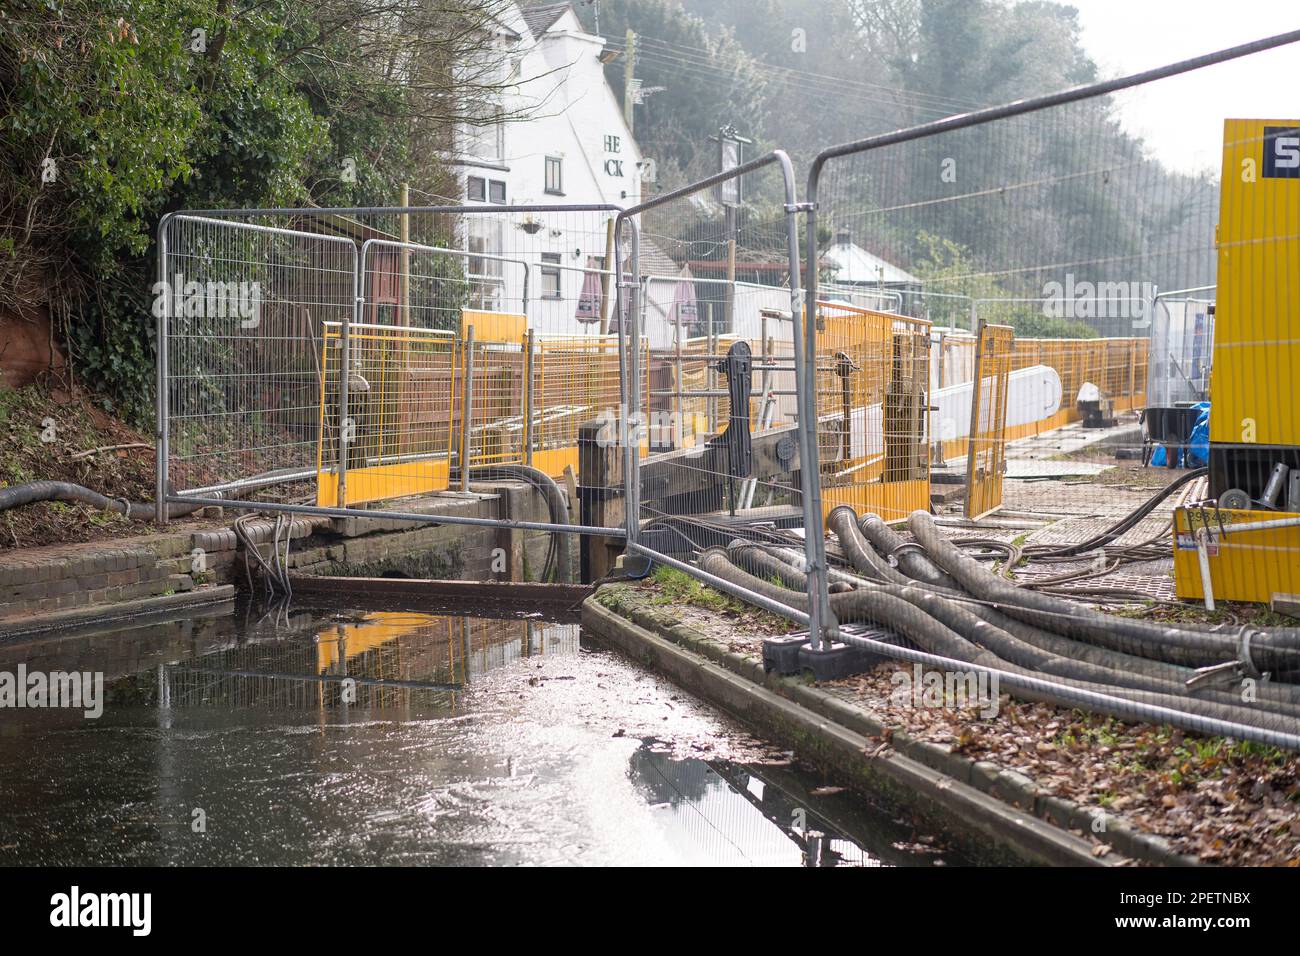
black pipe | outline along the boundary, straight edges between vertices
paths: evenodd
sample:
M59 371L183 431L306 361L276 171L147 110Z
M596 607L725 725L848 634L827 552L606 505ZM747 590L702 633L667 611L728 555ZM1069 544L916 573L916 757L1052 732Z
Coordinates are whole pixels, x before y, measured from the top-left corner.
M0 488L0 511L40 502L55 501L85 504L96 508L121 514L132 520L151 521L156 517L156 505L131 502L124 498L112 498L75 483L47 480L42 480ZM199 510L205 506L172 504L168 508L168 517L181 517Z
M856 531L857 515L850 506L842 505L832 510L827 518L827 525L837 536L841 549L852 566L869 578L900 585L911 583L910 578L890 565L867 544L860 534L840 533L851 526Z
M893 558L903 573L913 579L927 584L959 590L957 582L928 558L921 549L906 542L877 515L866 513L858 522L858 528L873 547L888 558Z
M1137 672L1127 667L1123 655L1111 652L1096 660L1080 660L1074 651L1080 649L1101 650L1059 638L1059 643L1052 651L1022 637L1014 629L1001 626L985 608L946 596L938 589L917 585L898 586L862 580L863 587L880 589L921 609L975 645L988 650L1009 663L1047 675L1079 681L1203 701L1232 709L1234 717L1220 714L1222 719L1250 722L1248 715L1258 715L1262 711L1243 708L1237 694L1209 687L1193 694L1185 682L1197 672L1190 669L1144 661L1147 667ZM731 550L736 563L760 575L770 575L789 581L792 588L806 591L806 578L782 559L756 546L738 542ZM1269 695L1269 712L1300 719L1300 705L1288 695Z
M917 606L879 587L830 596L831 607L840 623L866 621L893 629L927 652L978 666L1043 680L1046 675L1009 662L989 650L975 644ZM1300 735L1300 721L1280 714L1262 712L1200 699L1051 675L1059 684L1113 697L1118 701L1170 709L1196 716L1227 721L1276 733ZM733 563L723 548L710 548L700 557L700 567L711 574L801 610L806 609L807 596L753 576ZM1024 692L1025 696L1073 709L1078 706L1044 691ZM1119 705L1106 711L1121 719L1140 719Z
M542 492L547 502L551 523L558 524L569 524L569 516L566 497L556 481L544 472L531 466L519 464L501 464L470 468L470 476L484 478L515 478L529 483ZM561 583L570 583L573 579L572 556L567 537L559 532L552 532L552 543L556 550L556 575Z
M933 560L975 597L995 603L1006 614L1057 633L1140 656L1198 668L1244 657L1241 636L1205 630L1192 630L1104 614L1065 598L1024 589L996 577L942 536L928 513L918 510L909 517L909 529ZM1300 631L1289 629L1238 629L1250 632L1249 663L1256 671L1282 676L1300 672Z
M1197 669L1167 659L1159 653L1144 657L1119 650L1071 639L1055 632L1052 620L1039 627L1016 618L960 588L925 583L926 593L938 595L955 602L972 614L1022 642L1051 656L1102 667L1116 675L1137 675L1158 682L1174 693L1185 693L1186 682L1199 676ZM1258 698L1288 712L1300 712L1300 685L1271 680L1259 682L1254 690ZM859 539L845 519L841 518L829 522L841 540L841 549L848 554L870 549L868 543ZM1200 698L1218 700L1225 704L1234 705L1240 702L1236 692L1207 688L1195 692ZM858 580L857 586L883 586L869 576ZM851 575L831 568L831 575L852 579ZM801 590L806 587L802 581L795 581L791 586ZM1112 679L1112 683L1127 684L1127 679ZM923 550L916 554L930 564ZM1224 663L1235 658L1230 657L1212 663Z

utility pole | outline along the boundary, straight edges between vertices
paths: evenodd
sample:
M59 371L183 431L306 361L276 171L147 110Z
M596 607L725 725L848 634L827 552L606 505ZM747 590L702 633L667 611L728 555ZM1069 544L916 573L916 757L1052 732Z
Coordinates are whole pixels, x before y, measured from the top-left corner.
M718 184L717 197L725 211L725 235L727 239L727 261L726 294L724 302L724 319L725 331L729 332L733 330L736 271L736 251L738 235L738 219L737 210L743 201L741 177L735 177ZM720 127L717 137L709 137L710 141L718 144L719 172L728 172L744 164L744 146L752 144L753 140L740 135L731 125Z
M410 217L408 213L402 213L400 217L399 239L401 244L399 282L399 325L403 327L411 326L409 281L410 277ZM410 207L410 198L409 183L401 182L400 203L403 208Z
M626 30L624 57L624 112L625 122L630 132L634 129L635 82L634 77L636 50L636 33L630 28Z

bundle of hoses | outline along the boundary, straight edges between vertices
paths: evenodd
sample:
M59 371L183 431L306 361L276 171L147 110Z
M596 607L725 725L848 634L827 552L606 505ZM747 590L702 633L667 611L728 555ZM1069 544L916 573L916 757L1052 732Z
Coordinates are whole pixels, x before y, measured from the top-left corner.
M1157 492L1132 511L1089 539L1071 544L1022 544L990 538L962 537L952 542L961 549L978 551L975 556L986 560L991 557L1000 557L1000 577L1014 578L1014 569L1021 563L1066 563L1075 565L1074 569L1050 576L1036 576L1016 582L1022 587L1075 598L1100 602L1141 598L1140 592L1107 584L1087 585L1087 580L1107 577L1122 565L1166 558L1170 555L1170 521L1158 532L1145 540L1123 545L1116 543L1141 523L1165 500L1208 472L1203 468L1188 472ZM876 547L881 546L864 526L864 531ZM1089 561L1091 567L1077 568L1080 561ZM1069 590L1059 589L1068 583Z
M1208 468L1199 468L1187 472L1154 494L1140 506L1098 534L1085 541L1069 545L1027 545L1022 550L1022 554L1037 560L1071 558L1104 547L1109 547L1153 512L1160 503L1187 485L1208 474Z
M859 520L850 508L840 507L827 520L852 571L831 568L831 608L840 623L867 622L889 628L929 654L1001 672L1049 681L1052 686L1092 692L1102 704L1089 708L1124 719L1140 719L1141 705L1259 730L1267 738L1300 738L1300 685L1288 682L1300 675L1300 631L1293 628L1244 631L1204 625L1169 626L1099 613L1093 608L1060 597L1026 590L996 576L940 534L927 512L915 512L908 521L915 543L909 544L873 514ZM793 608L807 610L806 579L799 550L735 541L729 548L709 548L699 560L703 570ZM1219 685L1201 667L1252 678L1250 694L1242 694L1240 681ZM1020 695L1073 707L1075 703L1038 688Z

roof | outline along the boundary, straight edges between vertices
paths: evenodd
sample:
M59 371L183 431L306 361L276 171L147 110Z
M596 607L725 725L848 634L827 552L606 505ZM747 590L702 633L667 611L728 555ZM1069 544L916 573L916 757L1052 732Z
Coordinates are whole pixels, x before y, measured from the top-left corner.
M398 240L399 236L378 229L354 218L338 214L316 212L313 204L302 209L301 214L294 217L295 221L311 221L325 233L351 238L355 241L363 241L367 239Z
M641 240L639 252L639 267L642 275L651 275L663 277L671 277L676 276L681 272L683 267L679 264L651 239L643 236Z
M837 282L860 284L917 284L920 280L901 268L869 252L853 242L837 241L824 251L821 262L839 266L831 278Z
M556 23L572 5L567 2L528 5L521 9L521 15L533 36L538 39Z

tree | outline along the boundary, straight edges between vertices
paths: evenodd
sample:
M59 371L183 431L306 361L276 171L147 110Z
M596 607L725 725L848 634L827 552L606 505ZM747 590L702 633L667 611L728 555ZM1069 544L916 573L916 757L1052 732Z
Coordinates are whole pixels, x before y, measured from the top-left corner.
M450 173L442 162L457 124L479 120L505 82L491 43L507 0L322 0L313 4L276 0L242 4L218 0L14 0L0 14L0 307L22 312L47 305L57 321L77 374L100 390L107 404L138 422L149 418L152 371L152 327L148 318L152 235L162 212L187 207L392 203L400 181L409 181L435 194L449 191Z
M716 148L707 139L724 126L731 126L747 137L762 139L764 110L760 107L767 80L729 30L709 31L704 20L687 12L674 0L600 0L600 28L612 47L622 49L629 27L640 36L636 53L636 74L644 86L664 87L636 108L637 139L647 155L655 157L660 185L666 188L717 172ZM606 75L617 96L623 96L622 61L616 61ZM578 9L588 29L594 29L594 12L587 6Z

